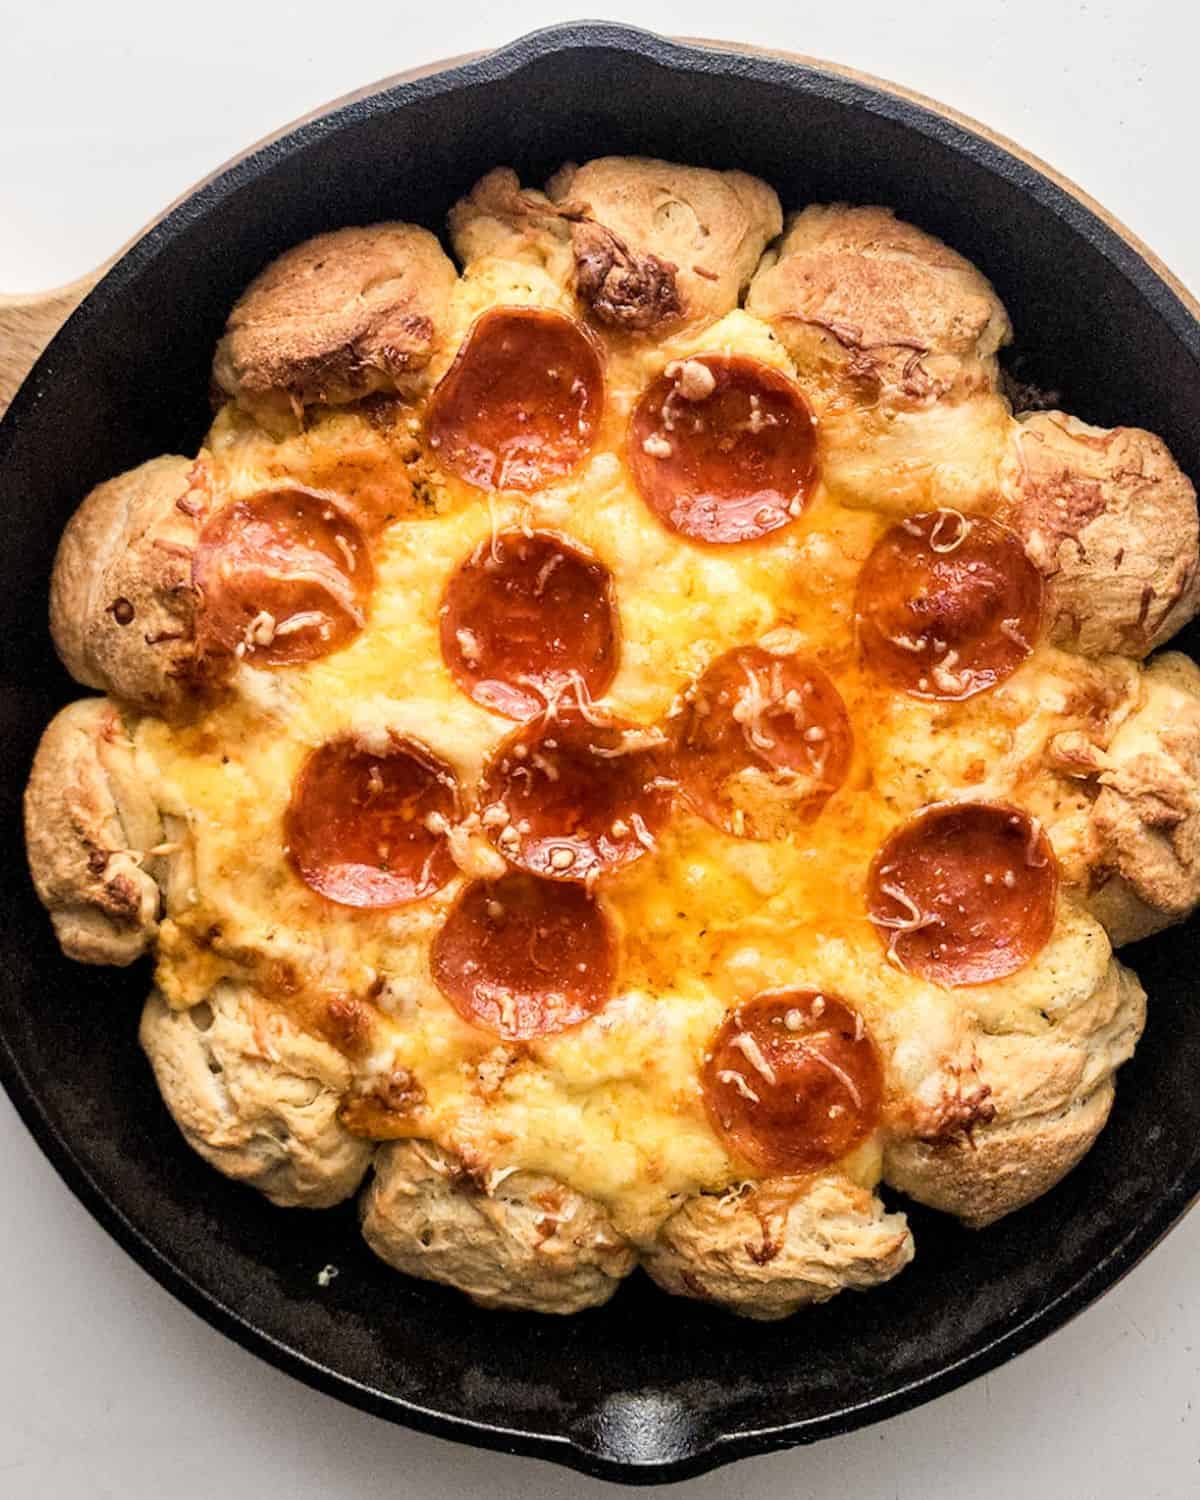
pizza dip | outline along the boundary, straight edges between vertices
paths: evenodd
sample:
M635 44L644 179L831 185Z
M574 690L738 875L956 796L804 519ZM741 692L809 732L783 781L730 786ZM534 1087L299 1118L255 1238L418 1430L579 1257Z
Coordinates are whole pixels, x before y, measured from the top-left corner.
M1054 409L1013 414L996 361L1011 327L990 283L954 251L880 207L809 206L784 218L773 190L751 177L638 158L563 167L540 192L493 170L449 214L449 254L427 229L393 222L323 234L268 265L233 309L212 366L217 415L198 455L160 457L93 490L65 529L52 578L51 627L64 664L89 689L46 729L25 809L32 873L66 954L88 963L154 962L140 1038L170 1114L206 1161L283 1205L325 1208L358 1193L366 1241L397 1270L456 1286L482 1305L567 1313L604 1302L639 1265L664 1289L766 1319L896 1276L914 1255L901 1195L982 1227L1051 1189L1096 1140L1144 1021L1145 992L1112 950L1188 915L1200 899L1200 671L1162 646L1200 603L1195 492L1162 443L1144 430L1096 428Z

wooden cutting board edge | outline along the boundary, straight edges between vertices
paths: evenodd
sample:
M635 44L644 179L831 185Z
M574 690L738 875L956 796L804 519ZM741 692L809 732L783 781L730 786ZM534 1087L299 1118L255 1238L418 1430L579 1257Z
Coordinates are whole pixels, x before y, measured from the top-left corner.
M0 294L0 419L36 360L72 312L117 261L172 210L238 162L295 129L357 100L396 85L460 66L485 54L481 50L448 58L407 70L328 102L247 147L185 191L98 268L72 282L46 292L17 295Z

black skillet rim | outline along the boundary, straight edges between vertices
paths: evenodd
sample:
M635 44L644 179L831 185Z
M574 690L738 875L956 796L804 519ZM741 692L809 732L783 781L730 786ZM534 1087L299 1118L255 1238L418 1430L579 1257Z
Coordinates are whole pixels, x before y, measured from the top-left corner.
M932 101L922 102L890 86L811 61L757 51L725 50L720 43L676 42L639 29L601 22L581 22L538 30L494 52L400 81L383 83L262 143L187 196L130 248L82 303L34 367L0 424L0 463L4 462L5 432L18 428L25 410L43 398L42 379L87 343L90 315L119 300L159 247L282 153L324 137L361 114L515 72L532 60L581 49L631 51L665 66L700 74L725 71L832 92L857 108L899 121L909 128L937 139L1040 202L1102 254L1160 314L1200 369L1200 324L1184 293L1139 245L1066 185ZM382 1393L303 1356L189 1280L95 1183L72 1142L55 1129L40 1106L36 1087L24 1074L6 1036L0 1033L0 1081L40 1148L81 1203L139 1265L204 1321L280 1370L349 1404L411 1428L488 1449L538 1457L605 1479L631 1484L669 1483L697 1475L738 1459L830 1437L894 1416L956 1388L1020 1354L1062 1326L1110 1289L1142 1259L1200 1196L1200 1159L1159 1197L1154 1209L1062 1293L1023 1321L943 1369L886 1394L820 1417L724 1435L679 1459L643 1464L618 1461L588 1450L566 1435L554 1437L452 1416Z

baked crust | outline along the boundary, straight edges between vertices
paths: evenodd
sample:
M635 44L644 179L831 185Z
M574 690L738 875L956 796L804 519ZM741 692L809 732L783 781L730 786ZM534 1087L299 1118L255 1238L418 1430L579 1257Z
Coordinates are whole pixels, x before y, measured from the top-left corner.
M226 981L217 985L205 1001L187 1010L172 1010L158 990L153 991L143 1012L139 1037L167 1107L191 1147L227 1177L250 1184L281 1207L330 1208L355 1193L373 1156L374 1145L349 1134L337 1119L338 1105L351 1080L350 1065L333 1047L301 1031L242 986Z
M1096 428L1058 411L1027 413L1014 425L999 517L1017 532L1047 580L1047 628L1052 641L1088 655L1115 653L1142 658L1167 640L1200 610L1200 543L1195 490L1158 437L1137 428Z
M50 722L38 747L24 799L26 849L35 886L66 956L88 963L127 966L143 954L156 937L161 891L152 871L162 872L164 860L148 854L163 843L164 831L157 806L137 768L133 743L116 705L105 698L87 698L68 705Z
M1066 991L1059 1010L1050 999L1042 1016L1044 1030L994 1030L1000 1023L992 1016L973 1041L976 1077L987 1089L992 1118L928 1141L913 1137L891 1141L885 1151L885 1181L923 1204L954 1214L971 1227L983 1227L1033 1201L1054 1186L1081 1160L1106 1123L1114 1095L1113 1074L1132 1054L1144 1025L1146 995L1134 973L1112 958L1097 986L1081 995Z
M783 1318L807 1306L826 1301L844 1289L864 1290L896 1276L913 1258L913 1241L902 1213L887 1213L877 1196L838 1174L815 1178L782 1178L742 1185L720 1195L696 1195L685 1202L661 1228L655 1241L643 1254L643 1265L654 1281L670 1293L718 1303L743 1316L765 1321Z
M108 692L135 707L171 714L189 702L195 665L195 592L192 582L192 560L198 521L207 503L207 482L203 463L174 456L153 459L92 490L71 518L58 547L51 583L50 622L54 643L67 670L79 683Z
M782 243L765 257L750 286L746 307L771 325L792 357L821 424L824 478L846 501L885 509L914 510L931 500L967 511L990 507L1007 433L1007 408L998 394L997 351L1012 338L1008 316L985 276L955 251L881 207L810 206L789 219Z
M610 332L662 334L690 324L716 320L736 306L767 244L780 233L782 218L777 196L765 183L742 172L721 172L644 158L612 157L560 168L543 193L523 188L509 167L490 171L451 212L449 224L456 253L467 267L489 256L533 261L573 291L593 321Z
M562 213L570 215L578 294L599 324L624 331L659 331L675 322L714 321L736 306L766 247L782 230L782 214L776 193L762 181L738 170L722 172L639 157L606 157L579 166L566 165L547 183L547 195Z
M1187 917L1200 902L1200 668L1181 653L1168 653L1152 661L1141 678L1141 705L1119 728L1105 751L1095 751L1087 773L1097 791L1089 822L1097 884L1090 903L1116 946L1139 939Z
M236 302L214 356L213 377L217 389L269 424L306 405L340 405L379 391L412 392L442 336L456 271L429 230L398 222L334 230L292 248L266 267Z
M367 1242L381 1259L407 1274L452 1285L481 1306L566 1314L607 1302L636 1262L633 1250L617 1232L604 1208L551 1178L524 1171L500 1177L490 1185L466 1172L461 1162L429 1141L399 1141L380 1147L372 1181L363 1201L362 1229Z

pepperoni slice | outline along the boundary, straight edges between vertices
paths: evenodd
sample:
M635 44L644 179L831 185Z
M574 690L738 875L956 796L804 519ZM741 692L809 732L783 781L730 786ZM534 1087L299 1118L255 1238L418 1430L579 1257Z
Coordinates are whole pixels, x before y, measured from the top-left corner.
M374 575L363 533L332 497L299 488L267 491L222 507L203 527L193 561L193 579L200 596L197 633L202 654L233 654L259 666L273 667L314 660L343 646L363 628Z
M775 531L800 514L816 479L815 431L811 412L796 385L773 367L743 355L709 354L671 364L640 398L631 420L628 453L634 480L645 502L667 528L697 541L725 544L753 541Z
M762 994L731 1013L714 1038L702 1068L702 1090L712 1125L740 1155L760 1171L794 1173L821 1169L843 1156L869 1136L879 1120L883 1094L883 1072L878 1052L858 1013L835 996L800 989Z
M865 563L856 588L856 615L864 660L881 678L912 695L932 699L965 699L996 685L1011 675L1032 650L1041 623L1043 578L1014 533L990 519L941 510L914 516L891 528L878 542Z
M536 719L501 746L485 776L483 824L499 851L515 866L553 880L591 883L603 873L629 864L651 850L671 811L674 787L659 733L614 720L597 723L573 710Z
M288 857L302 880L318 893L339 904L362 908L391 907L425 898L445 884L455 870L445 835L459 808L454 773L425 748L393 734L385 746L373 750L348 737L330 741L311 753L297 778L283 824Z
M815 818L846 777L854 744L848 715L837 689L819 666L793 655L776 655L756 645L735 649L716 659L689 693L689 700L677 726L676 774L689 803L707 820L732 835L754 839L776 838Z
M523 874L511 874L494 883L473 883L463 892L435 940L431 957L434 980L462 1019L509 1040L525 1040L563 1030L581 1022L605 1004L612 994L615 968L614 944L607 920L595 901L578 886L542 881Z
M432 396L427 425L428 442L443 465L480 489L531 491L569 474L592 449L603 408L604 384L601 357L593 338L574 320L556 311L524 307L497 307L477 318L456 358Z
M481 705L514 719L531 719L570 690L586 701L605 692L617 667L617 621L608 569L553 535L514 532L481 543L449 581L441 613L441 646L447 665L463 689Z
M1045 945L1054 925L1058 864L1040 824L1018 808L993 802L932 805L895 832L879 850L869 871L867 891L868 916L887 945L889 958L902 968L945 986L975 985L1006 977L1025 966Z

